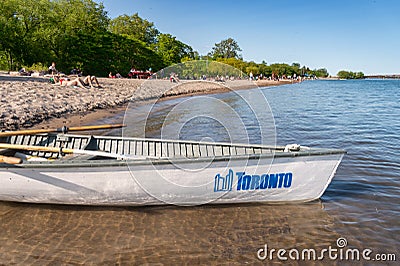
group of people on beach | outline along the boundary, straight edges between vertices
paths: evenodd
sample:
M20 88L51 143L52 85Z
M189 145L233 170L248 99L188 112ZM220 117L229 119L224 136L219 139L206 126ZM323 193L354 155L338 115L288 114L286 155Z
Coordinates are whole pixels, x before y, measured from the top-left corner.
M81 77L81 73L78 69L73 69L71 72L71 76L66 76L60 75L56 68L56 65L54 61L49 68L49 74L51 75L50 82L56 85L64 86L68 86L79 87L86 90L86 86L90 86L90 88L94 88L93 83L94 85L95 83L98 88L102 88L99 83L96 77L94 76L89 75L84 78ZM75 77L72 80L71 77Z
M136 70L133 66L128 73L127 76L127 78L136 79L148 79L153 75L152 70L150 67L147 71L140 70ZM113 75L113 72L109 72L108 78L125 78L119 73L115 73L117 74Z
M93 83L94 85L95 83L98 88L102 88L102 87L95 76L91 76L89 75L82 79L82 77L76 77L75 79L71 79L68 77L64 77L57 75L53 75L50 80L53 84L63 86L68 86L79 87L86 90L86 86L90 86L90 88L94 88Z
M71 75L67 76L62 74L57 71L55 62L52 62L48 69L48 74L51 75L50 82L56 85L65 86L73 86L82 88L86 88L86 86L90 86L93 89L95 84L98 88L102 88L99 83L97 77L89 75L83 78L80 70L75 68L71 71ZM151 68L146 71L138 71L132 68L128 74L128 78L149 79L153 73L151 72ZM119 73L113 74L111 71L108 76L110 78L124 78ZM175 74L172 78L174 82L179 82L179 78ZM75 79L70 79L73 77Z
M123 78L121 74L120 73L116 73L114 76L112 72L109 72L109 73L108 77L111 78L119 78L117 79L122 78Z

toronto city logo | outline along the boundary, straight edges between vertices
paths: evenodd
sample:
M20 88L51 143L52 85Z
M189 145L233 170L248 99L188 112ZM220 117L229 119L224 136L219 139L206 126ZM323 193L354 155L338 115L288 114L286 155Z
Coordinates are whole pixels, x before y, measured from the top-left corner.
M234 176L233 170L230 169L228 174L224 177L219 174L218 173L215 177L214 188L214 192L232 191L232 187Z
M235 177L236 176L237 180L236 190L239 191L243 190L245 191L249 190L280 189L290 188L292 184L293 176L292 172L282 173L273 173L257 175L250 175L243 172L236 172L235 176L233 169L229 169L228 174L226 175L217 174L214 179L214 192L223 192L232 191Z

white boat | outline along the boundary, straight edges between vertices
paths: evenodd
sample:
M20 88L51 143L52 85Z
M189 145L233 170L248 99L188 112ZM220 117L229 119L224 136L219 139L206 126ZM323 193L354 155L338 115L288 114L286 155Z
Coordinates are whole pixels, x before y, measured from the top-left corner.
M38 203L92 205L158 205L167 204L190 205L217 203L266 202L270 203L287 202L306 202L320 198L330 183L343 156L346 151L335 149L310 148L295 145L284 147L272 147L261 145L238 144L167 140L48 133L44 134L16 135L0 138L0 143L4 144L1 151L3 155L24 158L20 164L0 163L0 200L7 201ZM37 146L38 152L18 145ZM51 152L45 151L43 147L52 148ZM5 145L11 145L14 149L6 149ZM74 154L62 154L67 151Z

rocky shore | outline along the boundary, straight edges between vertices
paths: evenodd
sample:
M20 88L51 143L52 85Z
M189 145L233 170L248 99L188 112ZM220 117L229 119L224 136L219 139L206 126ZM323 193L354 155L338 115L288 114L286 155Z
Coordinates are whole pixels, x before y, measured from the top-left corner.
M167 80L110 79L106 78L99 79L102 88L90 88L84 89L72 87L64 87L50 84L48 78L36 77L25 77L4 75L0 75L0 130L13 130L30 127L47 120L64 116L84 114L93 111L102 110L106 110L126 105L130 101L143 101L151 99L184 96L194 94L217 93L232 90L252 88L259 86L271 86L292 83L289 81L260 81L256 83L245 80L239 80L223 82L197 81L182 81L178 83L172 83Z

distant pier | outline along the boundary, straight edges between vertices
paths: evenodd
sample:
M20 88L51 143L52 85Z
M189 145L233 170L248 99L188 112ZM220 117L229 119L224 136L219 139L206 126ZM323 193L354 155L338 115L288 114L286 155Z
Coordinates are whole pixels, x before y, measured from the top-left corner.
M390 75L365 75L364 78L367 79L400 79L400 74L394 74Z

